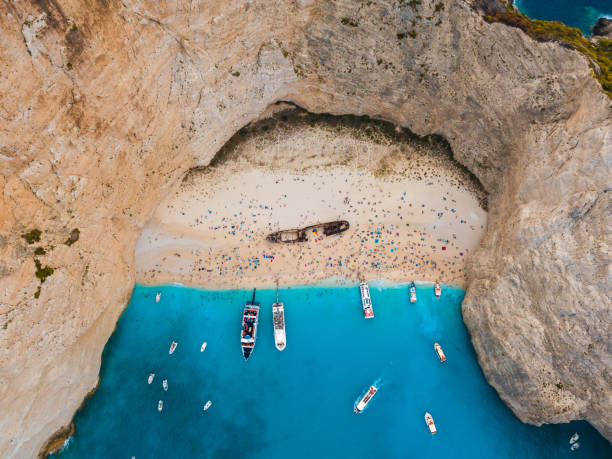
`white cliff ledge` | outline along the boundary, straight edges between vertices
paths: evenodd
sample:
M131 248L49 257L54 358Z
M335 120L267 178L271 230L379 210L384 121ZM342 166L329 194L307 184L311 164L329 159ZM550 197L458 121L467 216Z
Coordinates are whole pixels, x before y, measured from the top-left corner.
M485 22L471 1L359 2L340 0L184 2L130 1L27 0L0 4L0 190L0 456L34 457L52 434L68 424L86 394L96 385L102 350L130 294L134 279L134 244L158 204L191 166L206 165L228 138L278 100L289 100L313 112L365 114L404 126L419 134L439 133L449 141L456 159L469 168L490 192L488 226L479 250L470 258L464 316L486 377L522 421L536 423L586 419L612 440L611 376L612 358L609 250L610 169L612 150L612 106L582 55L555 43L537 43L517 29ZM39 242L21 237L34 228L42 231ZM79 229L79 239L68 244L72 230Z

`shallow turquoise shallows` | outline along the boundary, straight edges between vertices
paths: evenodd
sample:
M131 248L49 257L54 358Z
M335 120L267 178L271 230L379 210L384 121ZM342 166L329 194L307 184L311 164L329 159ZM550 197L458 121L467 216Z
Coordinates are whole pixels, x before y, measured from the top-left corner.
M612 18L612 0L515 0L514 3L521 12L535 19L550 20L554 20L562 22L567 25L580 28L585 35L591 35L591 28L601 16Z
M130 303L104 350L100 388L75 416L75 434L58 457L65 458L402 458L611 458L612 447L586 422L536 427L523 424L512 415L483 377L459 311L464 291L444 287L441 300L434 299L431 285L418 286L418 304L410 305L407 285L380 288L371 283L375 319L364 320L358 287L299 287L279 291L286 308L287 348L281 353L274 348L271 309L273 290L258 291L256 299L262 306L257 344L248 363L243 359L239 342L242 310L252 291L211 291L172 286L156 287L136 286ZM381 388L363 414L353 414L354 402L376 381ZM423 419L426 411L432 414L439 433L431 436ZM432 347L437 340L443 347L448 361L440 363ZM580 433L580 449L569 451L569 437L575 432ZM167 354L173 339L179 343L174 355ZM213 405L205 413L202 406L209 398ZM152 385L146 383L150 372L156 373ZM163 412L157 412L158 400L164 400ZM168 392L162 389L162 379L168 379ZM162 291L161 301L155 304L155 293ZM209 342L204 353L199 352L203 341Z

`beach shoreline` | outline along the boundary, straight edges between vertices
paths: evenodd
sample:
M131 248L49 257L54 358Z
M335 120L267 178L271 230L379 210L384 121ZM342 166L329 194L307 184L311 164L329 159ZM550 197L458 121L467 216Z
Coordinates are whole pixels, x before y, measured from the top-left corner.
M215 286L188 284L180 282L146 283L136 281L135 286L154 289L168 287L176 287L207 291L250 290L254 288L261 290L273 290L277 288L284 289L319 288L353 288L359 286L360 279L342 279L336 282L336 278L329 278L317 282L291 283L286 284L278 283L261 283L257 284L241 283L240 285L223 287ZM417 288L431 287L433 289L435 285L435 281L428 281L418 280L402 282L394 282L384 278L372 278L367 280L369 287L382 289L393 288L404 288L409 286L411 282L414 282ZM448 288L465 291L465 286L454 283L439 282L442 289Z

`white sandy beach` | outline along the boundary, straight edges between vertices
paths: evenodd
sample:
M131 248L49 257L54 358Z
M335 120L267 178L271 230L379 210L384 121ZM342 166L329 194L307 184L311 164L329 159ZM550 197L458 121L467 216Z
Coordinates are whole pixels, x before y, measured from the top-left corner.
M365 145L344 139L350 159L352 151L369 154L366 164L342 158L341 164L323 164L321 159L329 155L330 139L323 140L320 132L315 132L310 142L305 142L311 155L308 160L299 150L293 154L306 158L298 166L269 153L266 149L288 152L298 144L292 133L272 144L247 143L241 160L217 166L211 171L193 174L160 206L139 240L136 250L137 282L149 284L173 282L213 288L242 288L254 286L288 285L317 282L327 279L383 278L392 282L433 281L465 285L465 259L479 242L486 225L486 212L479 206L476 193L461 185L446 163L441 165L439 159L423 161L417 173L407 173L406 167L374 175L368 166L388 159L392 145ZM313 233L305 243L277 244L266 241L266 236L273 231L308 226L316 223L341 219L350 221L350 229L342 234L328 237ZM265 158L274 158L273 166L266 163ZM261 155L255 165L252 155Z

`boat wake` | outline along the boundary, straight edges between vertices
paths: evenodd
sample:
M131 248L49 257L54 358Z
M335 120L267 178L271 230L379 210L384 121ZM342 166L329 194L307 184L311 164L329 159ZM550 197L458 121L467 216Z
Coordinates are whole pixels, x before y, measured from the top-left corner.
M354 401L355 408L359 403L366 395L373 385L379 391L384 384L384 375L379 377L370 385L364 388L364 389L360 394ZM366 403L363 407L358 410L361 412L363 412L367 410L370 404ZM386 374L386 369L384 374Z

